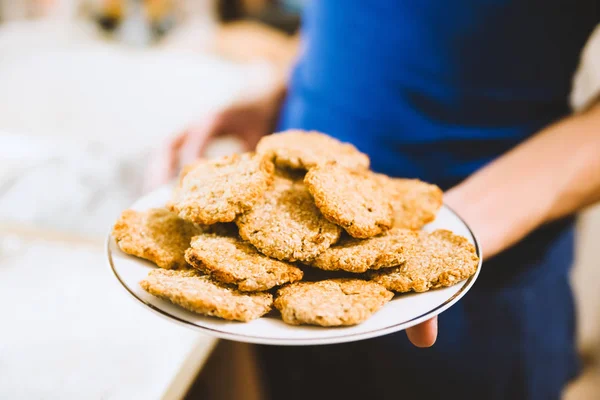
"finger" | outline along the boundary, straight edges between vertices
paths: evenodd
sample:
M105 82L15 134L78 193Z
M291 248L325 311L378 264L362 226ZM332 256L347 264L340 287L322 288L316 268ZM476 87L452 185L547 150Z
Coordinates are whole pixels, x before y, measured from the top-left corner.
M266 129L264 130L258 129L249 132L242 138L244 146L246 151L253 151L255 150L258 143L263 136L267 134Z
M215 116L210 116L201 123L190 127L184 144L182 145L179 156L179 168L180 168L197 160L204 151L211 137L218 136L222 120L218 115Z
M159 149L151 156L145 177L144 185L144 189L148 191L168 182L174 177L177 171L179 162L178 160L180 148L184 144L187 132L185 131L172 138L166 143L159 147Z
M178 135L165 146L163 154L164 166L165 166L164 170L168 175L168 179L171 179L177 172L179 164L179 155L182 147L185 143L190 133L187 130Z
M437 337L438 329L438 321L437 316L431 319L413 327L407 329L406 332L407 335L412 344L420 348L431 347L435 342Z

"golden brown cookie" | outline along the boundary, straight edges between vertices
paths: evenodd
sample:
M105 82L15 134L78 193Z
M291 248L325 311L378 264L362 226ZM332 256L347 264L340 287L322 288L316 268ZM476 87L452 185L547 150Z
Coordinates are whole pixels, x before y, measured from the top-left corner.
M243 293L232 287L224 285L201 273L192 269L181 271L170 271L155 269L150 272L147 277L139 283L145 291L155 296L171 302L188 310L199 314L218 317L228 320L234 320L246 322L260 317L269 312L272 306L272 295L264 292L256 293Z
M394 221L393 226L397 228L404 228L417 230L435 219L436 215L443 203L443 192L438 186L415 179L389 178L385 175L377 174L378 178L383 186L390 199L394 215Z
M173 198L168 205L171 210L175 212L182 218L203 225L208 225L220 222L232 222L237 215L251 208L262 196L273 180L274 165L267 158L246 153L242 155L234 155L216 160L197 163L195 168L183 174L183 178L178 188L174 191Z
M433 232L415 231L413 235L407 235L405 243L406 260L401 266L373 271L368 273L372 280L383 285L388 289L398 292L406 292L410 291L423 292L433 288L451 286L473 275L476 271L479 260L475 248L466 238L454 234L447 230L437 230Z
M367 319L385 304L392 299L393 293L387 290L381 285L358 279L334 279L315 282L300 282L288 285L278 290L275 306L281 313L284 322L294 325L305 324L325 326L342 326L359 324Z
M257 152L272 157L277 166L299 169L308 169L316 165L333 161L352 169L368 169L370 161L367 155L360 152L351 144L342 142L325 134L314 131L291 130L262 137L257 146Z
M357 239L349 237L344 237L335 245L326 250L320 254L313 260L309 264L320 269L330 271L344 271L356 273L361 273L371 270L396 266L402 264L405 260L405 256L406 248L403 243L407 234L412 234L411 231L400 229L393 229L378 236L365 239Z
M185 251L189 246L192 237L201 233L202 229L190 222L182 220L175 214L164 208L155 208L143 212L132 210L125 210L114 226L112 234L121 250L129 254L152 261L161 268L169 269L182 268L187 266L184 256Z
M311 168L306 175L304 181L309 191L314 198L315 203L321 212L328 220L341 226L352 236L358 238L366 238L375 236L387 230L392 226L393 218L392 210L389 200L375 175L369 171L350 170L336 164L330 163Z
M206 163L208 161L205 159L198 159L198 160L183 166L178 175L177 182L174 188L170 199L167 201L166 206L169 210L174 210L174 201L180 197L180 192L183 186L183 181L187 174L202 164Z
M265 255L281 260L294 261L310 260L329 247L337 241L341 233L341 229L324 218L316 207L310 194L302 182L294 182L278 177L259 203L254 206L250 211L240 216L236 221L240 236L249 242Z
M210 275L217 280L224 283L236 285L240 291L264 291L283 284L300 280L304 274L300 269L288 263L270 258L258 252L256 248L236 237L228 237L211 234L203 234L192 238L191 247L186 252L186 260L195 268Z

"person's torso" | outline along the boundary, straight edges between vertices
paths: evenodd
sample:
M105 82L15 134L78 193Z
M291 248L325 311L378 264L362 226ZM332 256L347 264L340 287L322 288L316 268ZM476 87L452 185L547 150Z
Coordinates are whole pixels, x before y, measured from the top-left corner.
M303 18L302 51L291 81L279 128L315 129L353 143L371 157L373 169L390 175L420 178L437 184L445 189L457 183L489 161L510 149L545 126L569 113L568 99L572 80L582 49L598 20L596 0L492 0L470 1L414 0L392 1L387 0L355 1L312 0ZM559 237L569 236L574 226L569 218L534 232L518 246L502 255L502 267L492 267L479 283L485 286L514 286L551 271L562 273L569 267L573 249L572 239L560 243ZM547 259L546 254L555 247L564 256Z
M445 187L454 184L546 125L569 112L568 97L581 50L598 20L595 1L548 0L530 1L509 0L457 1L425 0L391 1L385 0L336 2L331 0L309 1L303 20L302 51L291 81L289 93L280 122L280 128L315 129L353 143L371 156L374 169L389 174L426 179Z

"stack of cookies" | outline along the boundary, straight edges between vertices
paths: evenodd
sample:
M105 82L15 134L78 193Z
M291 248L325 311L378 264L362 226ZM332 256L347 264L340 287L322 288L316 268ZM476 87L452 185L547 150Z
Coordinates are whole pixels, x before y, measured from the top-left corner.
M393 298L395 292L423 291L455 284L475 273L479 261L474 248L465 238L444 230L426 232L419 229L434 219L442 203L442 192L438 187L418 180L392 178L369 170L370 159L353 146L317 132L290 131L263 137L254 153L235 155L216 160L202 160L183 169L171 199L165 207L141 212L126 209L114 226L113 235L120 248L127 253L150 260L158 266L139 284L149 293L197 313L238 321L249 321L267 314L274 304L285 323L327 326L353 325L363 322Z

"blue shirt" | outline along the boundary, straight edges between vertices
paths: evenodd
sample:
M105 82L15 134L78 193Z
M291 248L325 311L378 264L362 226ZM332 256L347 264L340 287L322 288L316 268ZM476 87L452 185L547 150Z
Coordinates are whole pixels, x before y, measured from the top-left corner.
M281 115L279 128L315 129L352 143L371 157L373 169L390 175L423 179L447 189L551 123L570 113L569 96L581 51L599 19L598 2L587 0L524 1L520 0L401 0L343 1L319 0L309 2L303 17L302 49L289 86L289 92ZM542 228L526 239L512 259L532 261L541 258L556 236L566 229L572 229L571 219ZM498 269L484 268L480 281L511 282L526 279L527 274L552 270L563 272L570 266L570 261L547 267L530 262L528 268L509 260L509 265ZM563 242L564 254L572 254L572 243Z
M341 1L319 0L309 2L303 17L303 48L290 84L290 91L280 122L281 128L293 127L319 130L355 144L371 156L374 169L388 174L420 178L434 182L446 189L550 123L569 113L568 97L581 50L598 21L597 1L584 0L523 1L511 0L401 0Z

